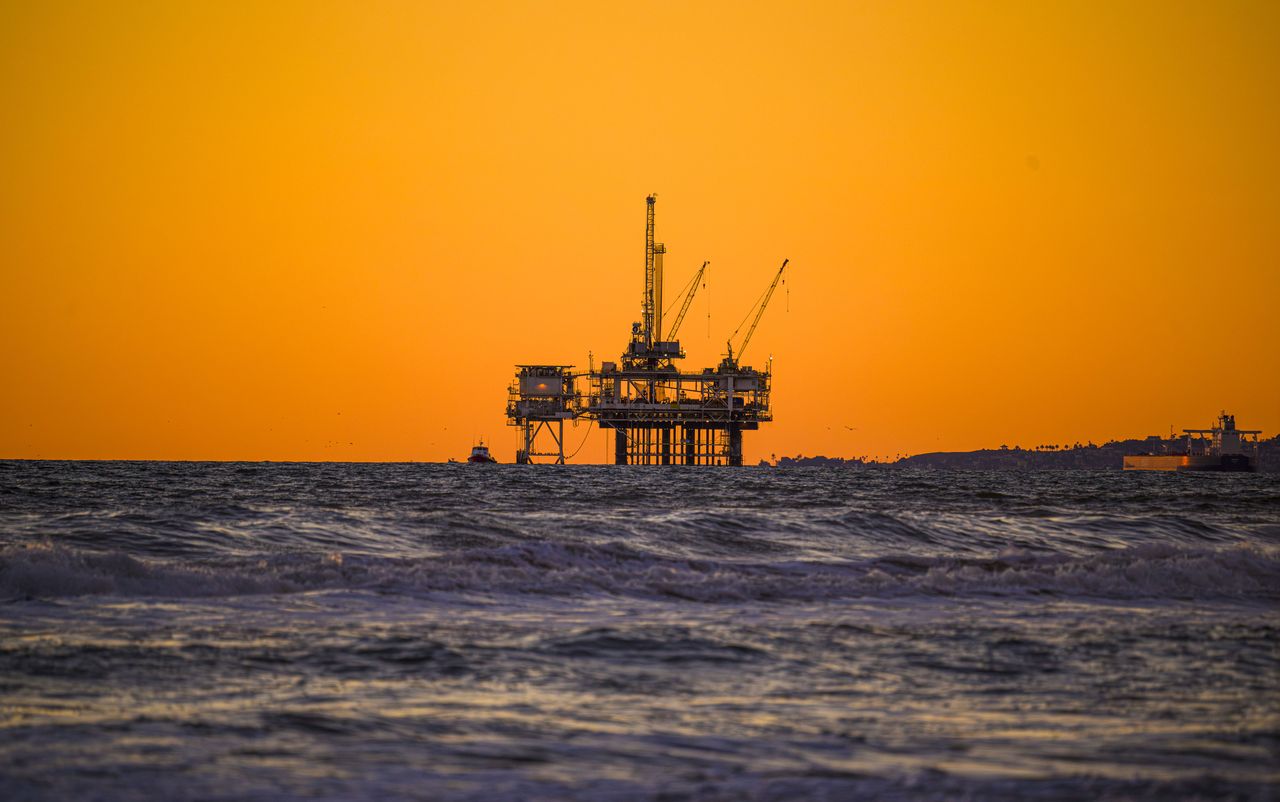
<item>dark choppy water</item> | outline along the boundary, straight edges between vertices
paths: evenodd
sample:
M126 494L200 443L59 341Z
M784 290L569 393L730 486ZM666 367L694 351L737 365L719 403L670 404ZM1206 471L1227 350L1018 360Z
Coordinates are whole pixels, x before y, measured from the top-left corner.
M0 795L5 799L556 799L1275 798L1280 767L1280 477L1101 473L984 474L832 469L667 470L585 467L0 462Z

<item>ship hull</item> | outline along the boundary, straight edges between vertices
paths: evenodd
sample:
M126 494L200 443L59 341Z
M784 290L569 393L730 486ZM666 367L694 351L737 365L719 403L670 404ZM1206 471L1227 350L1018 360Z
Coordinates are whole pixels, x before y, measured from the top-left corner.
M1245 455L1198 456L1186 455L1134 455L1124 457L1123 470L1221 472L1256 472L1256 465L1252 457Z

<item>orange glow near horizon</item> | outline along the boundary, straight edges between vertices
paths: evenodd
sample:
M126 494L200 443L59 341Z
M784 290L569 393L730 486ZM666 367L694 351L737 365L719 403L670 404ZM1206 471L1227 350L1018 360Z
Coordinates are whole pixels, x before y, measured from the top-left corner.
M1280 138L1280 5L1273 3L819 3L573 4L281 3L0 4L0 335L0 458L426 460L460 457L483 435L503 463L514 457L515 430L504 426L505 389L517 364L616 360L640 311L645 194L657 192L658 240L666 244L667 302L706 258L711 277L682 328L687 370L716 364L726 339L785 257L792 262L744 361L759 366L774 356L776 421L745 437L747 463L772 454L877 455L1111 439L1209 425L1221 408L1268 437L1280 430ZM603 461L606 437L593 429L576 462ZM570 451L588 434L581 426L568 434Z

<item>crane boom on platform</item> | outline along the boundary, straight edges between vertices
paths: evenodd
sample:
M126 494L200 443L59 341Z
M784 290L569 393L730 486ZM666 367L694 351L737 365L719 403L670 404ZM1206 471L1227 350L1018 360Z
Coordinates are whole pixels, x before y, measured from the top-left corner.
M740 359L751 339L778 284L790 259L785 259L762 298L755 316L742 341L737 358ZM731 363L734 359L732 348L732 338L737 335L737 329L728 341L728 358Z
M704 262L692 279L691 286L682 303L682 305L666 337L669 340L675 340L677 334L681 324L685 317L690 307L698 288L701 284L701 280L709 264L709 260Z

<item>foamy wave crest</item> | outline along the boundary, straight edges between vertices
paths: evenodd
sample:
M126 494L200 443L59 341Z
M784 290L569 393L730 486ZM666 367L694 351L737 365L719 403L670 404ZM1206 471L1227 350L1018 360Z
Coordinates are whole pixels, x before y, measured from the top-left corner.
M1109 599L1199 599L1280 600L1280 550L1251 546L1216 549L1150 545L1078 556L1013 551L986 559L895 556L855 562L767 564L661 557L621 544L566 544L534 542L491 548L459 550L431 557L404 559L333 554L288 553L205 561L139 559L119 552L90 552L49 544L0 549L0 599L92 595L195 597L276 594L345 589L401 593L442 592L571 596L596 594L678 599L701 602L809 600L868 597L1087 597Z

